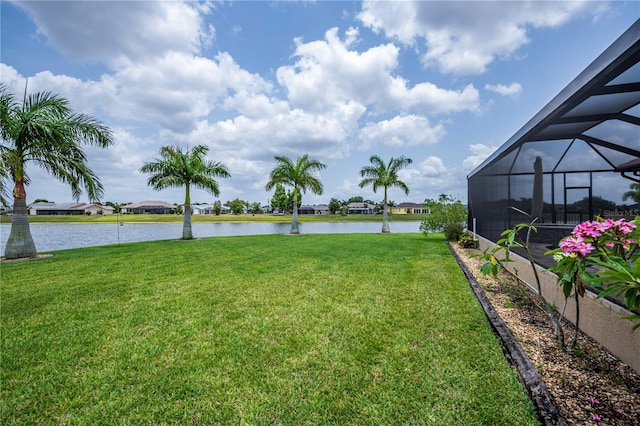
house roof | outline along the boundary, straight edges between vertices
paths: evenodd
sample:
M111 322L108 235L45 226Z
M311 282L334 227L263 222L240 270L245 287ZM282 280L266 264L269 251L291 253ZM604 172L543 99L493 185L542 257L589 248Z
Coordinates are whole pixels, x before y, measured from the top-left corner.
M152 207L160 207L175 208L176 206L172 204L168 203L164 201L143 201L135 203L134 203L120 207L123 208L131 208Z
M83 205L82 209L87 209L92 207L96 207L101 209L104 210L114 210L114 208L110 206L106 205L102 205L93 203L94 204Z
M301 204L300 209L304 208L304 209L323 210L327 210L329 209L328 205L322 204L318 204L320 205L302 205Z
M490 175L532 173L531 166L535 157L542 153L543 169L547 172L606 172L633 173L636 177L631 179L640 181L640 119L640 20L637 21L503 145L480 165L470 173L468 178L477 174Z
M83 210L88 206L84 203L57 203L49 202L45 203L41 202L39 203L34 203L30 205L30 208L38 210Z

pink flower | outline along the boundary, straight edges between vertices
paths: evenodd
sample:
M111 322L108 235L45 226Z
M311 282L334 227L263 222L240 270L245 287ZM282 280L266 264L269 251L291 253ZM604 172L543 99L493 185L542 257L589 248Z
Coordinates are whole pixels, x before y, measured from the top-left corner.
M596 422L598 422L602 421L602 419L598 414L592 413L592 420Z
M606 228L602 222L592 221L586 221L577 225L572 232L573 236L584 238L586 237L591 238L596 238L601 236L604 231L606 231Z
M635 228L636 230L636 225L632 223L625 221L625 219L614 220L612 219L606 219L603 223L604 227L604 231L612 231L616 234L625 235L631 233Z
M628 222L623 219L615 220L608 218L604 222L596 221L586 221L577 225L572 232L575 237L588 238L596 238L601 237L603 233L611 231L613 233L617 235L625 235L630 233L637 228L635 224Z
M565 253L574 253L579 254L582 256L586 256L596 249L590 242L585 242L583 238L579 236L576 237L568 237L564 239L559 242L559 246L563 251Z

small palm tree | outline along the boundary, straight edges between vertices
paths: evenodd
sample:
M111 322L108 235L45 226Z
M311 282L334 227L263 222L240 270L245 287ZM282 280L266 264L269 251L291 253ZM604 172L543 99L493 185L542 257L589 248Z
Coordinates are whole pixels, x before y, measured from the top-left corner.
M400 187L408 196L409 190L406 184L398 179L398 171L403 168L412 163L412 160L403 156L396 158L392 157L387 164L377 155L370 156L370 162L372 165L363 167L360 171L360 174L363 179L359 184L360 189L372 184L374 194L380 186L384 188L383 213L383 220L382 233L390 233L388 221L388 202L387 193L389 187Z
M160 149L161 158L142 166L139 171L152 174L148 179L148 185L157 190L168 188L178 188L185 187L185 195L182 239L187 240L193 239L191 220L190 191L191 187L203 189L219 197L219 183L213 178L217 177L228 178L230 174L226 166L220 162L206 161L204 158L209 150L208 146L198 145L184 153L179 147L165 146Z
M299 234L298 215L298 195L300 191L305 192L308 188L314 193L320 195L323 191L323 187L320 181L316 176L316 172L326 168L326 165L315 159L309 157L308 153L297 159L295 164L292 160L285 156L276 156L274 157L278 164L270 173L270 181L265 185L268 192L279 184L291 186L293 189L293 213L290 234Z
M27 211L25 186L31 183L27 171L27 165L33 163L50 173L54 178L70 185L74 199L78 199L84 187L91 201L97 201L103 193L103 188L98 178L88 166L86 157L79 144L89 144L104 148L114 143L111 131L91 116L76 113L71 110L67 100L50 92L39 92L27 96L26 91L22 102L18 102L3 84L0 84L0 189L5 190L8 182L13 182L13 213L11 229L5 249L5 257L10 259L36 256L36 249L30 231Z

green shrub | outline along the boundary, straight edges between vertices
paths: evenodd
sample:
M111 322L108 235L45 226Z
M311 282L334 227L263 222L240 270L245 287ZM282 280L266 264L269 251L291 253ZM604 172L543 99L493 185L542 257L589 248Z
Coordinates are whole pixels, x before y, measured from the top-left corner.
M466 248L476 248L476 241L474 240L472 235L468 232L463 232L458 241L458 243L461 247Z
M429 225L426 221L422 221L419 227L419 229L423 234L426 238L431 230L431 228Z
M442 232L447 224L453 222L459 222L463 228L468 215L467 210L460 200L454 200L453 197L442 194L438 200L425 200L425 204L428 206L429 212L427 216L421 223L420 230L426 237L429 233ZM456 237L450 241L455 241L459 238Z
M461 223L457 222L451 222L445 224L443 229L446 241L458 241L464 231L464 227Z

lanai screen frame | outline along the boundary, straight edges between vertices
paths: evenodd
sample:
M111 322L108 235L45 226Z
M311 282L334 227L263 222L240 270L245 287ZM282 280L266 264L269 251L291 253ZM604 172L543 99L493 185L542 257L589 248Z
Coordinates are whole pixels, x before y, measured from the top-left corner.
M621 193L621 188L629 189L629 183L640 182L640 18L576 78L502 146L467 176L468 186L469 229L475 229L478 235L495 242L503 231L518 223L529 222L536 216L539 229L536 241L552 248L577 223L600 216L613 217L632 217L640 214L637 202L625 203L619 198L610 200L612 192ZM539 156L538 165L543 171L534 172L534 164ZM537 258L540 264L547 263L541 258Z

